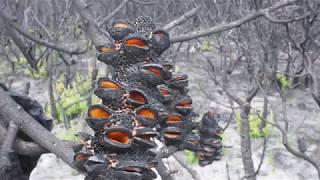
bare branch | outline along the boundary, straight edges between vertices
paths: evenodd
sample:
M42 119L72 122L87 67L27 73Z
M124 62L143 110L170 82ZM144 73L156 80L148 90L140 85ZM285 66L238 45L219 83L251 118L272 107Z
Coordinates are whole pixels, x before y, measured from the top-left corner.
M129 0L137 4L146 5L153 5L157 3L159 1L157 0L151 1L147 1L133 0Z
M122 4L119 4L117 8L116 8L109 14L105 17L98 23L98 27L100 27L113 17L116 13L122 9L130 0L124 0L120 3Z
M200 7L197 7L184 14L178 18L172 21L163 27L162 29L168 31L175 27L176 26L177 26L183 23L196 14L200 9Z
M95 46L97 46L105 44L107 42L108 42L107 40L99 36L100 33L99 28L94 19L87 6L86 6L79 0L73 0L72 3L77 11L81 17L82 21L84 25L84 30L86 34Z
M281 2L283 3L278 3L270 7L263 9L260 10L241 18L237 20L226 24L222 24L217 26L214 26L206 30L199 31L179 36L171 38L171 43L181 42L184 41L188 41L193 39L210 35L216 33L232 29L253 20L258 18L262 16L267 12L273 11L280 8L290 5L298 1L299 0L290 0L292 1Z
M5 22L11 27L25 37L36 43L40 44L40 45L48 47L52 49L70 54L82 54L86 52L86 50L83 50L79 51L78 49L74 50L69 50L64 47L61 47L55 44L50 43L37 38L28 33L16 25L12 19L12 17L5 12L7 11L2 10L1 12L0 10L0 15L4 22Z
M304 19L309 16L311 15L311 13L307 13L304 15L297 17L289 19L277 19L271 16L269 12L266 12L262 15L270 21L274 23L285 24L290 23Z

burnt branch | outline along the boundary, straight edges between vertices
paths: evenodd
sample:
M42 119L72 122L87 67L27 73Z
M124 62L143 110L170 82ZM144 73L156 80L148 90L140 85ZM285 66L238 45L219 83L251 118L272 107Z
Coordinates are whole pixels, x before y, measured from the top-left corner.
M47 153L51 153L49 151L41 146L34 142L28 142L16 137L14 142L13 145L13 150L20 155L23 155L31 157L38 157L43 154ZM0 126L0 144L4 142L5 137L7 133L7 129L1 125ZM72 148L72 146L76 144L76 142L68 141L64 141L67 147Z
M296 0L292 0L294 1L288 1L276 4L267 8L259 10L235 21L224 24L218 25L219 26L214 26L208 29L190 33L184 35L173 37L171 39L171 43L175 43L185 41L187 41L201 37L207 36L212 34L221 32L225 31L241 26L241 25L249 22L263 16L268 12L270 12L289 5L293 4L298 1Z
M12 100L4 90L0 89L0 113L6 122L14 122L19 128L23 132L31 138L40 145L45 148L49 151L55 154L65 162L72 167L73 167L72 161L73 153L72 149L66 146L65 143L58 139L54 136L46 129L42 126L28 114L22 109L22 107Z
M183 23L195 15L200 9L200 7L197 7L184 14L178 18L172 21L166 25L161 29L163 29L167 31L168 31L179 25Z
M15 19L15 18L8 14L8 12L4 10L3 9L0 13L0 15L3 21L9 26L10 26L9 31L13 31L13 29L17 32L18 32L25 37L30 40L33 41L38 44L55 50L70 54L82 54L86 52L86 50L77 50L79 49L74 50L70 50L65 48L66 47L61 47L55 44L50 43L37 38L32 35L28 33L24 30L22 29L14 23ZM17 35L15 34L10 35L17 38ZM13 32L8 32L11 33L15 33ZM31 63L30 65L32 65Z
M88 8L89 7L85 5L79 0L73 0L72 3L72 4L75 8L81 17L85 32L88 37L96 47L100 45L102 45L109 41L107 41L103 38L97 35L101 34L99 30L99 28L94 19L91 13Z
M105 17L98 23L98 27L100 27L106 23L108 21L118 12L131 0L125 0L121 2L121 4L110 13Z
M8 171L12 168L12 164L9 155L13 148L14 141L16 137L18 130L18 128L12 120L9 124L8 130L5 137L4 141L2 144L0 151L0 160L1 158L0 165L0 175L3 176Z

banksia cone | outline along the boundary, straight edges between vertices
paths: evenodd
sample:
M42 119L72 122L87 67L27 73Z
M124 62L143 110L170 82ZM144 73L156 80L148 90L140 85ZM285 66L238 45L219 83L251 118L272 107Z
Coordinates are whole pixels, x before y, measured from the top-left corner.
M98 47L98 60L110 65L115 69L111 79L99 78L97 88L94 92L102 101L102 105L93 105L89 108L86 122L95 132L93 136L83 133L78 134L81 142L75 149L74 165L87 173L86 179L93 179L97 180L108 179L116 180L129 179L150 180L156 178L156 174L151 169L157 165L156 155L153 150L156 146L154 139L158 139L167 145L176 147L180 150L188 149L197 153L201 167L221 158L222 152L221 136L222 130L218 124L213 113L206 113L199 124L194 120L199 116L193 112L191 97L187 94L188 76L184 74L172 74L173 64L162 61L159 57L170 45L169 34L161 30L156 30L150 18L139 17L134 24L123 20L115 22L109 30L110 35L115 39L114 43Z

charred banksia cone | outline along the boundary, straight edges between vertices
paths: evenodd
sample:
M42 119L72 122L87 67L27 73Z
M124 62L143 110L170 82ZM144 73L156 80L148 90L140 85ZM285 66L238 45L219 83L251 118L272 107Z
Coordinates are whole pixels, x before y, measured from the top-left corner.
M86 180L151 180L156 178L156 174L150 169L157 165L155 137L160 140L166 145L174 146L181 150L187 149L196 152L201 166L207 165L221 158L222 152L222 140L221 135L222 131L213 113L206 113L199 124L194 118L199 117L193 111L191 97L187 95L188 76L184 74L173 74L173 64L158 58L170 45L169 34L162 30L156 30L150 17L139 17L134 24L127 21L116 21L108 31L115 41L110 44L97 47L99 60L114 67L111 79L106 77L98 79L98 85L93 94L102 100L102 105L93 105L89 107L86 122L95 132L92 136L85 133L79 133L80 144L75 147L74 165L80 170L87 173Z
M199 129L200 133L200 137L201 149L198 151L199 163L202 167L203 166L210 164L215 160L217 160L221 159L222 153L222 140L221 135L223 132L222 128L219 126L216 118L214 113L210 112L207 112L203 117L200 123L200 127Z

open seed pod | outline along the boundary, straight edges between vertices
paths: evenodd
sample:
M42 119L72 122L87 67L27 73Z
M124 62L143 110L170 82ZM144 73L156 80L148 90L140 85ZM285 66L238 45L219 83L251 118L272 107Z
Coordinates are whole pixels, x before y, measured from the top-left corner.
M212 163L213 161L213 159L209 159L203 156L202 158L202 156L198 156L199 162L199 166L203 167L208 165Z
M214 160L220 160L222 157L222 149L214 149L209 147L211 146L207 146L205 151L203 147L202 148L202 149L197 152L199 161L199 165L203 167L204 166L211 164Z
M173 145L178 146L180 144L183 137L183 129L176 127L168 127L163 129L162 134L164 138L166 145Z
M87 173L90 178L97 178L98 176L102 176L107 174L108 166L107 164L94 164L92 165L86 165L84 166Z
M160 61L162 62L160 63L164 70L164 80L168 80L172 79L173 76L172 71L174 67L173 64L164 60L163 61L165 62Z
M123 41L124 53L127 57L135 57L143 55L149 50L149 48L147 40L144 36L138 33L132 33L125 37Z
M88 116L86 119L87 124L93 129L93 130L98 131L102 130L105 126L109 126L110 122L110 118L112 114L112 110L110 109L106 106L97 104L98 105L92 105L88 110Z
M94 178L95 177L106 174L106 172L108 168L109 164L104 157L103 154L97 154L88 158L88 159L85 165L84 166L89 176Z
M135 107L140 107L138 106L144 105L148 103L147 95L142 91L138 89L133 89L129 91L129 95L127 99L127 104L129 104Z
M172 93L171 89L166 86L162 84L160 85L159 86L158 84L157 89L161 97L163 102L168 102L172 101Z
M130 23L130 22L122 20L118 20L114 22L113 23L110 29L108 29L108 31L110 35L114 40L119 41L123 39L126 36L131 33L134 33L135 31L134 25Z
M202 132L207 134L211 136L216 136L214 135L219 136L221 136L223 133L223 128L221 128L220 126L212 127L208 126L210 127L206 127L208 128L201 126L203 127L199 130Z
M206 156L211 156L216 152L216 148L212 147L208 145L203 145L202 148L205 153L208 153L206 154L204 155Z
M147 106L143 106L136 109L135 126L138 127L142 127L140 126L147 127L154 127L159 123L158 118L158 114L156 110Z
M135 127L148 127L152 128L156 126L159 123L157 119L147 117L142 115L139 115L135 117Z
M188 76L184 74L174 74L172 78L166 82L168 86L168 87L173 88L184 88L188 86Z
M170 47L170 40L169 35L166 31L162 30L157 30L153 32L151 37L150 42L152 46L152 50L153 49L160 55L166 50Z
M173 126L182 127L185 122L183 120L183 116L181 114L177 113L173 112L175 113L171 113L167 115L164 119L166 125L169 126Z
M168 62L162 62L161 64L164 68L166 71L172 71L174 69L174 65L172 63Z
M196 135L192 134L188 134L183 137L182 144L180 146L181 149L185 149L193 151L198 151L200 148L200 137Z
M186 96L182 97L176 100L174 104L175 104L175 110L176 110L181 113L185 115L185 114L189 114L192 110L193 109L192 106L192 100L189 96Z
M159 135L158 134L156 131L151 128L143 127L137 127L139 128L134 128L133 132L134 140L139 146L142 145L143 147L152 148L156 147L155 141L154 143L152 140L152 138L154 138Z
M109 65L115 65L113 64L118 63L120 57L119 50L118 52L114 44L106 44L108 45L98 46L96 48L98 52L97 55L97 59L102 62Z
M116 149L126 149L131 147L132 141L132 134L130 130L126 128L122 127L111 127L105 130L104 139L104 143L106 148L118 150Z
M201 134L200 133L201 143L201 144L205 145L209 145L216 148L221 148L222 146L222 138L218 136L215 137L205 136Z
M84 166L87 161L91 155L91 154L84 152L79 152L75 154L73 160L73 162L74 166L78 168L79 170L84 171L85 171L85 167Z
M116 168L115 167L114 176L117 178L123 180L150 180L156 178L156 175L151 169L147 168L147 163L145 163L134 161L120 161Z
M94 155L89 157L87 161L87 165L102 164L106 164L108 163L106 159L103 154L96 154Z
M154 86L161 84L164 82L164 76L163 78L164 73L164 70L162 66L158 64L146 64L140 67L140 72L141 80L146 83L151 85Z
M98 81L98 87L94 92L94 94L103 100L103 104L106 105L108 105L119 106L122 100L122 98L125 92L124 88L118 83L114 81L107 78L100 78Z

